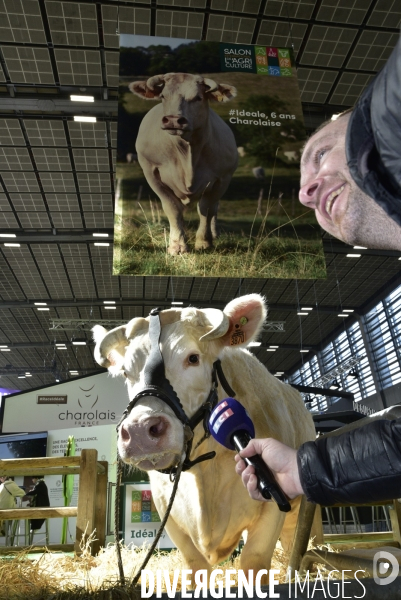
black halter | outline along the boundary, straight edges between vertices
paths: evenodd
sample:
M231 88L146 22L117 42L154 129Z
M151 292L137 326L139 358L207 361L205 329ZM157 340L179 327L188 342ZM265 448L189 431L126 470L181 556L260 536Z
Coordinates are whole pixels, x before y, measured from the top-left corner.
M182 470L186 471L196 464L213 458L217 454L213 451L206 453L191 461L190 456L195 427L203 420L204 440L210 436L208 425L210 415L218 400L217 388L219 379L228 396L234 397L235 393L229 385L223 373L219 358L213 363L211 389L206 400L197 410L191 418L187 416L180 400L165 374L164 362L160 347L161 324L159 315L161 308L155 308L150 311L149 337L151 348L144 367L144 387L129 403L117 425L117 432L124 420L129 414L135 405L141 398L152 396L161 400L167 404L184 426L184 436L186 440L186 454ZM177 471L177 466L166 469L160 469L159 472L175 475Z

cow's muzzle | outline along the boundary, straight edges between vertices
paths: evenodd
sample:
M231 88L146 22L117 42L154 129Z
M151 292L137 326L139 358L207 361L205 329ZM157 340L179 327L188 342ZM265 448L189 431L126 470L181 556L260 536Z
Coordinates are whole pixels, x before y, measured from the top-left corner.
M182 116L166 115L162 119L162 129L167 131L173 135L179 135L189 130L189 123L187 119Z

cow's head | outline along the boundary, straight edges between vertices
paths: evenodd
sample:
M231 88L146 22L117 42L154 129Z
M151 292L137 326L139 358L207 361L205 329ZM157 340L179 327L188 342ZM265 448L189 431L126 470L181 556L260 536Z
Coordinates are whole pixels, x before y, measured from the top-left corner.
M226 84L219 84L211 79L196 75L184 73L170 73L163 75L156 75L145 81L137 81L128 85L131 92L145 99L152 100L162 100L163 106L163 116L161 122L161 128L170 134L186 137L194 130L203 128L208 115L208 101L226 102L236 96L236 90L233 86Z
M160 344L165 365L166 375L180 399L186 414L190 418L206 400L211 388L212 363L219 357L225 348L234 350L246 346L258 335L266 315L266 308L262 297L255 293L235 299L229 303L224 310L187 308L163 310L160 314L162 328ZM140 400L121 424L119 431L118 448L123 461L144 470L163 469L175 465L184 452L184 427L167 404L153 397ZM96 343L95 358L100 365L109 368L110 373L126 375L130 400L144 387L143 371L150 348L148 333L149 318L135 318L127 324L109 331L98 325L93 330Z

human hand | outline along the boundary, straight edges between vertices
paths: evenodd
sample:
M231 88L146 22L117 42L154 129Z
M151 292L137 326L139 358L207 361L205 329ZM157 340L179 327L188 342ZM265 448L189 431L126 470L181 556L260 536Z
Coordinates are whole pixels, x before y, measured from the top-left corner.
M265 439L252 439L249 443L247 447L235 456L237 474L241 476L244 486L246 487L251 498L261 501L265 500L257 488L257 479L253 466L247 466L241 457L250 457L256 454L260 455L272 472L277 482L285 494L291 499L299 495L304 493L300 481L297 460L297 451L278 441L271 438Z

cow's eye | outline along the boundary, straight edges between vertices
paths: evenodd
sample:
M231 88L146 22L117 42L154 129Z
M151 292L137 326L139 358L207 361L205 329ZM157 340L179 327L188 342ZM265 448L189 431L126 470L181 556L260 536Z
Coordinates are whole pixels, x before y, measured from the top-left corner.
M195 365L199 364L199 355L197 354L193 354L188 357L188 361L191 365Z

